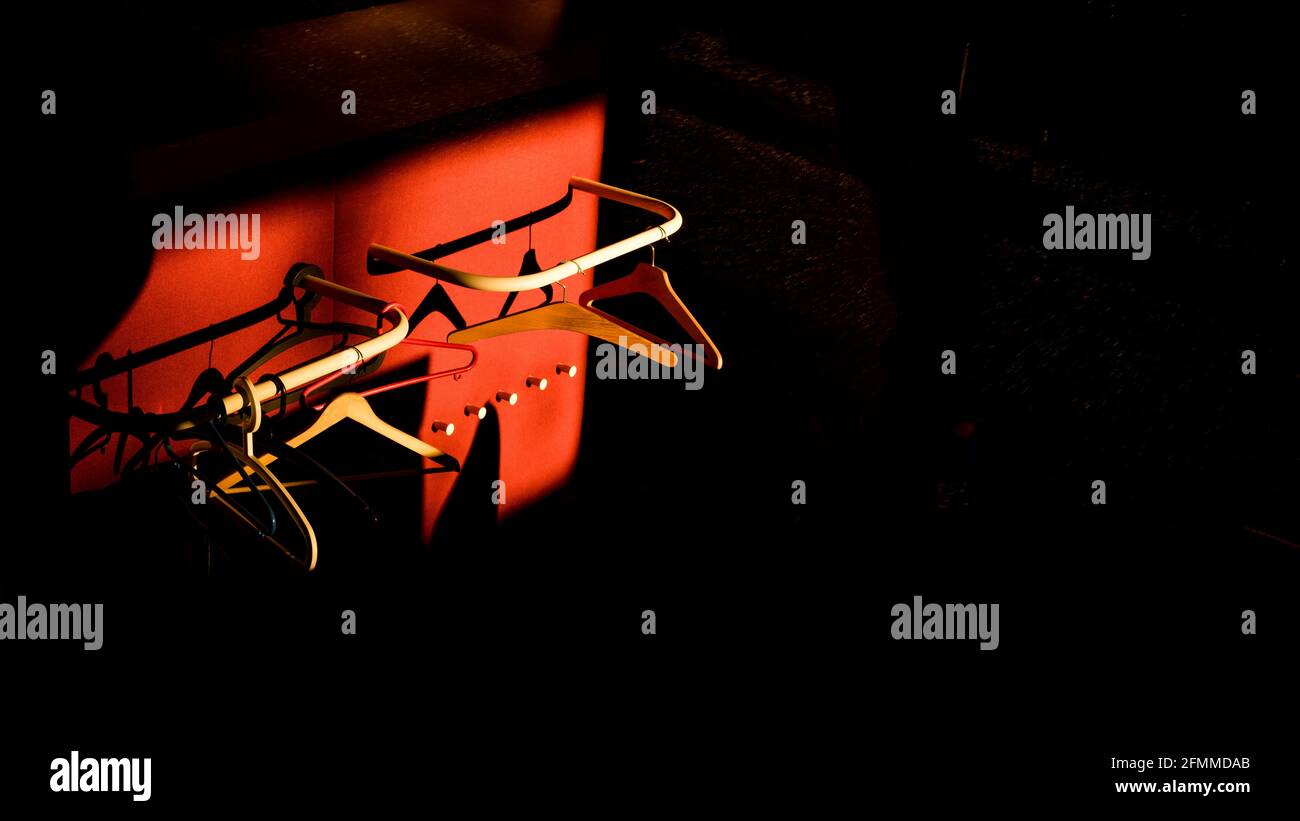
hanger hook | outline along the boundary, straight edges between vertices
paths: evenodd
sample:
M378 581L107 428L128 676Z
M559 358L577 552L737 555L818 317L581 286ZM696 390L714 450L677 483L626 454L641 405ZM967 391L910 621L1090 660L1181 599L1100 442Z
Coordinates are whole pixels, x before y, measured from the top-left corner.
M246 376L239 376L233 382L232 387L244 400L245 408L252 412L248 418L240 416L239 425L244 434L244 450L249 456L253 456L253 434L260 429L263 419L262 405L256 394L256 390L251 380Z
M284 383L276 373L267 373L257 381L271 381L278 391L271 398L279 397L280 401L279 412L279 416L282 417L286 414L287 406L287 398L288 392Z
M575 276L584 273L584 269L576 260L570 259L562 261L555 266L566 264L573 264L577 270L569 276Z
M560 280L555 283L561 287L562 291L562 302L567 303L567 287L563 281Z

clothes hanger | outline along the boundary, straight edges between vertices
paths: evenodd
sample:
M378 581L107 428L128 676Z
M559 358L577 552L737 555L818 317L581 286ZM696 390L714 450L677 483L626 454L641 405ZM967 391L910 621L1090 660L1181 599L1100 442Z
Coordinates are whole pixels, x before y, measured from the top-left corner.
M466 351L472 355L467 364L370 388L360 392L353 392L363 398L451 376L456 377L472 369L477 361L477 351L473 346L416 338L407 338L401 343L433 348ZM355 499L377 523L379 518L365 501L346 484L344 480L360 480L411 475L412 471L405 470L381 472L340 477L333 474L290 443L273 441L268 447L272 454L262 461L267 465L273 458L291 454L301 460L305 460ZM309 394L317 392L326 385L345 375L345 371L340 371L303 389L299 401L305 405ZM440 467L413 471L417 473L447 472L447 459L459 470L459 466L454 457L444 454L443 459L430 455L438 463ZM248 487L237 487L227 481L238 477L230 476L220 484L227 493L241 493L250 491ZM286 488L319 484L317 480L308 479L283 483ZM328 402L311 406L318 411L326 409ZM283 405L285 393L279 394L282 402L281 417L285 414Z
M361 397L367 397L414 385L421 384L449 376L456 377L472 369L477 361L477 349L471 345L408 337L400 343L440 349L466 351L472 355L468 364L432 373L388 383L357 392ZM325 379L309 387L304 393L303 398L304 403L308 393L314 392L343 374L341 373L329 378ZM316 410L321 410L326 406L322 403L312 406Z
M70 465L75 465L96 450L103 454L106 450L117 430L107 425L101 425L92 430L78 445L73 451L70 457ZM93 397L97 406L104 411L108 412L109 400L99 381L90 382ZM112 362L112 356L106 352L100 354L96 361L96 369ZM78 398L81 393L81 386L77 387ZM122 431L123 438L127 435L127 431Z
M467 364L370 388L358 393L363 398L451 376L456 377L472 369L477 361L477 351L473 346L409 337L400 343L449 350L458 350L470 353L471 357ZM361 479L405 475L408 471L401 471L359 475L355 477L340 477L327 470L315 460L285 443L273 441L267 447L277 458L291 454L300 460L305 460L309 466L321 473L360 503L374 521L378 523L378 516L368 504L345 483L344 479ZM336 380L346 373L342 371L305 388L299 400L305 404L307 395L318 391L327 384ZM317 480L301 480L284 483L285 488L318 484ZM248 488L226 487L227 492L234 493L248 492ZM280 418L284 415L285 394L282 389L279 395L281 401ZM326 407L326 402L312 406L314 410L320 411ZM431 470L422 470L418 472L442 472L442 467ZM277 377L270 375L266 378L278 381Z
M517 276L526 276L538 273L542 271L533 242L533 227L534 221L530 212L528 224L528 247L522 260L520 270ZM497 318L502 318L508 315L520 291L510 291L507 296ZM551 302L553 298L553 287L548 283L540 288L544 296L544 302Z
M408 270L477 290L503 292L531 290L569 277L669 237L681 228L682 215L671 205L661 200L580 177L571 177L569 183L570 191L578 190L653 213L663 218L663 222L640 232L536 273L513 277L489 276L462 271L376 243L369 245L367 266L371 273L388 273L393 271Z
M279 375L278 385L241 381L247 390L211 393L210 389L194 394L181 411L168 414L133 412L123 413L107 410L106 402L92 403L79 398L82 385L94 385L98 394L98 381L190 348L279 313L284 306L293 302L293 289L299 287L375 314L378 324L387 319L393 327L351 346L359 361L376 358L402 340L410 328L403 308L321 278L314 266L296 266L277 300L256 310L117 361L100 362L96 368L75 374L71 385L78 393L66 399L73 414L111 430L130 432L143 439L156 436L190 438L198 437L200 426L211 424L215 439L222 439L216 424L247 409L260 419L260 402L285 392L299 389L347 365L348 350L342 350L314 358ZM293 560L310 570L316 566L318 549L314 530L286 487L251 453L252 432L246 433L246 450L225 446L221 449L235 459L239 469L211 487L214 498ZM242 479L251 482L245 468L257 476L286 511L305 544L305 559L267 533L275 512L269 511L266 525L231 501L224 488ZM410 437L426 455L450 460L456 471L460 466L451 457ZM158 448L151 438L133 459L145 460ZM213 447L211 442L200 441L192 449L192 458ZM193 405L205 391L213 397L200 408ZM363 412L349 408L353 415L365 419ZM270 508L259 487L259 499ZM394 429L399 441L406 435Z
M339 336L339 341L329 351L334 352L349 349L351 337L372 338L377 334L376 330L355 324L334 322L303 326L297 326L298 330L286 336L278 335L229 373L226 379L227 385L233 385L234 380L242 376L248 376L259 367L271 361L290 350L312 340L332 336ZM367 362L368 371L377 369L384 360L382 354Z
M693 341L703 346L705 364L715 369L722 368L722 355L707 333L673 289L667 271L655 265L655 246L650 245L651 259L649 263L642 262L629 274L613 281L589 289L581 294L577 302L584 306L589 306L596 300L639 293L651 296L665 309ZM687 354L693 356L689 348L682 348Z
M406 336L399 344L450 350L458 350L470 353L470 361L465 365L390 383L358 392L362 397L366 397L413 385L424 383L449 376L457 377L473 368L477 361L477 351L474 346ZM305 405L307 396L346 375L359 375L360 365L354 365L323 378L305 388L299 398L300 402ZM400 304L392 303L384 308L385 312L392 309L404 310ZM313 405L313 409L319 411L325 408L325 403Z
M191 455L206 449L223 452L229 457L240 477L246 481L251 481L247 468L239 456L225 440L215 422L208 422L212 436L211 440L201 440L207 447L197 443L190 451ZM258 531L259 535L264 533L269 536L275 536L279 522L270 503L265 497L259 494L258 499L265 509L266 516L264 520L248 514L245 519Z
M197 452L213 449L211 442L204 440L195 451L183 458L179 456L172 447L170 436L164 436L160 444L170 457L169 465L204 483L205 487L212 487L214 493L221 497L226 506L255 531L258 537L283 551L284 547L264 531L258 528L256 518L234 499L230 498L191 462L196 461ZM207 526L197 514L194 505L187 499L183 507L191 517L205 532L205 540L208 550L208 569L211 570L211 544Z
M251 397L236 391L217 397L204 408L182 415L170 415L167 421L178 420L171 428L179 434L221 414L232 415L250 407L253 399L264 401L274 398L280 393L279 384L294 392L326 376L332 376L341 369L355 367L397 345L406 335L409 329L408 319L402 307L313 276L303 276L298 285L321 293L331 298L370 312L389 321L392 327L388 330L363 340L347 349L316 357L280 374L278 384L265 379L251 385ZM89 412L86 408L78 408L78 413ZM103 414L92 413L94 417L102 418Z
M497 292L516 292L550 285L670 236L681 228L682 216L672 205L657 199L580 177L571 177L569 191L578 190L653 213L663 218L663 222L631 236L540 271L509 277L488 276L461 271L374 242L369 247L367 264L372 273L387 273L397 270L412 270L439 280L445 280L473 289ZM446 340L466 343L511 333L556 329L575 331L635 350L633 344L664 366L676 368L678 357L661 342L597 309L567 301L567 293L565 299L453 331Z
M99 380L127 372L136 367L152 363L275 316L284 307L293 303L293 289L302 288L374 314L378 320L388 320L392 326L389 330L370 336L350 347L367 360L374 360L405 337L410 327L406 314L385 301L323 279L315 266L298 263L291 270L290 281L275 301L239 316L117 360L106 354L101 356L95 367L74 374L68 384L77 394L65 396L69 413L112 431L125 431L140 437L168 432L182 434L209 420L237 413L248 406L241 395L226 390L219 402L169 413L145 413L141 415L109 410L98 386ZM325 375L338 370L348 364L349 348L344 348L312 359L279 374L290 391L296 391ZM274 397L278 391L274 386L258 382L257 397L263 401ZM88 385L95 387L97 403L81 399L81 389Z
M266 450L277 457L298 464L319 475L321 479L308 479L280 482L286 489L300 486L327 485L335 488L358 505L366 515L371 525L378 526L381 521L379 514L354 490L346 483L345 478L335 474L309 455L278 441L266 442ZM231 488L228 492L233 493L248 492L252 490L250 485L243 488Z
M98 430L112 430L120 428L124 436L129 432L141 440L142 446L123 466L121 473L130 473L147 465L150 458L166 439L166 428L157 431L153 422L159 415L142 413L138 408L132 407L127 413L112 415L124 419L124 424L120 425L109 423ZM194 408L200 398L220 389L222 376L216 369L209 367L196 377L189 394L176 415L184 414Z
M318 558L318 545L315 533L308 519L283 483L267 468L262 460L252 457L240 448L227 443L223 449L240 462L243 467L261 480L262 484L254 487L258 492L258 498L264 498L262 494L269 491L289 513L289 519L295 526L304 543L306 556L301 557L259 526L257 522L249 517L245 509L230 498L230 490L220 482L211 485L209 497L217 500L238 518L253 528L259 537L277 548L289 558L309 571L315 570ZM203 452L214 449L213 443L200 439L192 447L190 453L191 467L197 470L197 457ZM238 479L243 477L242 471L232 474Z
M368 428L382 436L453 471L460 471L459 462L454 457L382 420L374 411L363 394L358 392L347 392L337 396L324 406L319 415L305 430L287 441L287 445L295 448L324 432L344 419L350 419ZM305 404L309 395L324 385L338 379L342 372L321 379L304 390L301 401ZM414 384L436 378L443 374L435 374L407 380L402 384ZM368 391L372 395L392 388L382 387ZM429 344L433 340L417 340L414 344Z
M456 330L464 329L468 324L449 294L440 281L436 281L410 317L410 327L415 330L426 318L435 313L443 314ZM571 203L573 190L569 188L561 199L543 208L506 222L502 227L507 234L525 226L529 228L529 248L521 262L519 276L527 276L541 271L532 242L532 225L561 211ZM414 258L431 261L486 242L498 236L498 227L494 226L414 254ZM404 269L379 260L372 255L367 254L367 270L372 276L397 272ZM518 292L510 291L500 312L500 316L506 316ZM541 288L548 302L552 299L552 288L548 285Z
M448 471L460 471L459 463L454 457L427 443L385 422L377 416L365 398L354 392L348 392L337 396L327 404L320 414L307 429L283 443L287 446L296 449L344 420L349 419L402 446L441 465ZM222 488L229 488L239 478L237 473L220 482ZM262 465L269 465L277 458L273 452L260 457Z
M375 328L344 322L316 322L311 319L312 311L322 298L321 294L304 289L303 297L293 299L296 319L287 319L278 311L275 316L281 327L271 338L230 372L226 379L226 391L232 390L235 378L249 375L258 368L272 361L284 353L307 342L324 337L337 335L341 338L331 351L335 352L349 348L350 337L373 338L378 334L382 323L382 315L378 316ZM301 275L321 276L318 266L298 262L286 276L286 287L292 289ZM383 356L379 355L367 363L367 372L375 370L382 364Z
M232 446L222 437L216 419L208 422L218 444L237 464L238 470L231 475L234 481L246 481L257 493L258 498L270 508L263 494L269 491L287 513L302 539L307 556L302 558L276 539L276 524L273 516L269 532L249 517L242 505L232 504L227 494L229 486L219 482L212 486L209 497L216 499L247 524L253 527L259 536L278 548L288 557L309 571L314 570L318 557L318 545L315 533L308 519L282 482L267 467L267 457L258 458L253 451L254 435L263 424L262 406L252 382L243 376L236 383L236 390L245 401L249 416L236 416L244 441L242 447ZM190 449L191 464L196 470L198 454L216 447L212 442L201 440ZM261 486L253 486L250 473L258 477L262 482Z
M420 303L410 317L409 323L412 330L419 326L427 317L435 313L443 314L455 329L462 329L467 327L467 323L449 294L440 282L436 282Z
M342 479L306 453L294 449L281 441L276 429L287 408L288 394L282 381L275 374L269 374L263 378L276 384L279 390L280 408L280 416L273 419L264 418L265 425L265 436L263 441L264 447L278 458L287 458L321 478L281 483L285 488L308 485L325 484L333 486L357 504L368 517L372 525L378 525L381 519L371 506ZM242 487L232 487L226 491L230 493L240 493L251 492L253 488L250 483Z
M73 450L69 457L69 465L74 466L97 451L102 455L106 452L115 434L120 434L112 461L113 475L121 475L123 471L123 459L128 436L141 440L142 451L150 446L148 435L140 430L147 416L142 410L134 405L133 370L127 369L126 403L128 410L119 414L109 410L109 399L98 380L91 383L92 394L98 408L111 418L121 418L125 424L121 426L105 423L92 430ZM112 356L105 352L96 359L96 368L110 366L114 361ZM129 469L139 451L126 464ZM76 393L80 396L82 386L78 386ZM126 357L133 357L129 349Z
M415 258L430 262L482 244L501 236L502 232L509 234L526 226L530 228L533 224L559 214L570 206L575 188L571 184L561 198L543 207L530 211L525 215L507 220L502 225L495 224L450 241L441 243L431 248L411 254ZM368 254L366 267L369 274L373 276L389 274L406 270L406 266L388 264ZM412 325L418 324L412 320Z
M266 468L269 455L241 461L262 482L256 485L251 476L243 473L235 474L236 483L242 480L244 484L223 485L221 480L212 484L213 492L223 496L228 507L237 506L244 510L233 497L240 494L272 492L283 504L290 488L322 484L333 486L359 505L373 526L380 524L380 517L368 503L339 477L306 454L280 442L269 442L266 449L277 457L305 466L324 478L292 481L282 481ZM311 550L315 540L314 531L294 499L289 495L287 505L296 524L301 521L300 533L304 533L304 542ZM205 440L197 444L194 453L210 448L210 443ZM251 525L256 526L255 520L245 512L240 516ZM243 459L247 452L230 447L236 457ZM310 570L314 567L314 558L310 563L300 561ZM276 546L292 556L292 552L277 543ZM267 483L267 475L273 477L273 482ZM260 530L258 536L266 537Z
M631 326L621 323L613 317L599 310L567 301L567 290L561 282L564 298L559 302L551 302L499 318L472 325L447 335L448 342L467 343L510 334L546 330L563 330L579 333L624 347L647 356L664 367L675 368L678 362L678 356L662 342Z
M389 440L442 466L444 470L458 472L460 468L459 462L454 457L382 420L374 411L365 397L355 392L346 392L333 398L306 429L283 442L285 446L296 449L343 421L349 419L367 428ZM305 404L309 394L322 385L336 380L340 374L334 373L307 387L302 394L301 401ZM240 479L239 473L232 473L217 483L225 490L232 488ZM277 459L275 453L268 453L261 457L261 465L269 465Z

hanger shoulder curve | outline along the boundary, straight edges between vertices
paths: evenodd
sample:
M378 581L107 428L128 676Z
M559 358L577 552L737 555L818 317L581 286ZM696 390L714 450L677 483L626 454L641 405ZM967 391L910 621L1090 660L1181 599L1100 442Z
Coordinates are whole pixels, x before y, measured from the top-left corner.
M639 293L647 294L656 300L687 333L690 338L704 347L704 363L716 369L722 368L722 355L705 330L678 295L672 285L666 270L649 263L641 262L630 274L584 291L577 300L580 305L588 308L596 300Z
M335 396L308 428L285 442L288 447L297 447L319 435L344 419L350 419L397 444L422 456L458 471L460 463L455 458L436 447L395 427L381 419L374 411L370 404L360 393L348 392Z
M448 342L467 343L510 334L544 330L563 330L579 333L631 349L635 345L643 346L646 355L666 367L676 367L678 356L667 348L665 343L639 330L618 322L598 309L584 307L575 303L551 303L473 325L454 332L447 337Z
M286 447L297 448L346 419L350 419L397 444L454 471L460 471L459 461L453 456L426 442L395 427L378 417L366 399L358 393L348 391L333 398L307 428L283 443ZM238 471L226 476L218 483L222 490L229 492L242 480ZM274 453L263 453L256 458L265 467L276 461L277 457Z
M267 466L270 458L251 456L241 448L231 445L226 448L255 475L262 481L266 489L270 491L286 510L307 547L308 555L306 559L300 558L273 537L265 536L268 541L296 562L302 565L310 572L316 567L318 556L318 541L311 523L292 495L281 481ZM214 487L209 493L209 497L217 500L237 517L252 525L242 513L227 501ZM228 482L231 486L242 478L240 473L236 472L216 484L223 491L229 492ZM191 460L199 453L210 449L210 443L198 442L190 451Z

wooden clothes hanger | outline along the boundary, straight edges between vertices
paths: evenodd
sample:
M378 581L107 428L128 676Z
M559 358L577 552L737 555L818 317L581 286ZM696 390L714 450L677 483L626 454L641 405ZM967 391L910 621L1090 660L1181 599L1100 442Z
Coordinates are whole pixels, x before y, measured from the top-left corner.
M612 284L589 290L575 303L561 300L454 331L446 338L451 342L470 342L507 334L539 330L570 330L630 348L637 345L662 365L675 368L679 359L666 343L588 304L596 299L617 295L621 288L641 290L658 300L705 350L705 362L716 368L721 366L721 354L672 289L662 268L655 278L642 271L626 283ZM582 191L656 214L665 220L639 233L538 272L528 267L514 277L487 276L462 271L376 243L369 246L368 265L383 273L406 269L476 290L499 292L515 292L548 286L671 236L680 229L683 220L677 209L664 201L584 178L571 177L568 192Z
M310 456L286 445L275 438L277 425L272 425L261 443L263 449L271 451L278 457L286 458L318 476L316 479L308 479L281 483L285 488L310 485L325 484L333 487L360 507L372 524L379 525L380 517L369 504L341 478ZM288 408L288 394L282 381L275 374L269 374L263 378L274 383L280 391L278 395L281 417ZM257 489L250 481L242 487L233 487L224 492L232 494L250 492ZM299 389L299 394L305 389Z
M567 296L562 302L552 302L453 331L447 338L448 342L467 343L510 334L546 330L563 330L579 333L641 352L665 367L674 368L678 363L678 356L661 341L631 326L622 323L600 310L567 301Z
M286 447L296 449L348 418L389 440L442 466L445 470L457 472L461 469L458 460L438 448L391 425L379 417L362 394L355 392L347 392L337 396L324 406L321 412L306 429L281 443ZM306 402L309 394L315 389L338 378L338 373L327 376L302 391L302 402ZM229 491L242 479L239 473L231 473L218 483L222 490ZM260 456L261 465L267 466L276 461L277 457L273 452ZM416 379L422 381L428 381L424 378ZM380 388L371 392L381 392Z
M328 403L314 406L321 413L306 429L288 440L278 443L280 447L294 450L345 419L350 419L451 471L460 471L459 462L454 457L382 420L374 411L365 397L448 376L456 376L473 368L477 361L477 351L471 346L406 337L399 343L427 347L462 350L472 354L468 364L372 388L359 393L354 391L341 394ZM310 394L360 367L363 359L359 356L358 363L327 376L301 389L300 401L305 405ZM232 473L219 482L218 486L225 492L242 492L234 487L242 478L238 473ZM239 392L248 394L255 414L261 408L249 384L249 390ZM402 306L391 302L380 311L381 316L394 310L404 313ZM278 458L274 452L261 456L261 465L269 465Z
M452 471L460 471L458 460L434 446L395 427L378 417L365 397L354 391L337 396L327 404L320 414L307 429L285 442L285 446L297 448L345 419L350 419L403 447L442 465ZM270 461L274 455L265 456L265 461Z
M707 333L673 289L666 270L654 264L654 246L651 244L651 259L649 263L641 262L631 273L616 280L589 289L581 294L578 303L587 308L596 300L639 293L651 296L665 309L693 341L703 346L705 364L715 369L722 368L722 355Z
M448 471L460 471L459 460L435 447L393 426L379 418L365 398L353 391L334 397L307 429L282 443L285 447L297 448L348 418L403 447L435 462ZM217 484L224 491L229 492L243 477L238 473L231 473ZM275 453L266 453L257 458L264 468L277 460Z
M469 350L473 356L469 365L369 389L363 393L353 391L340 394L323 407L319 416L304 431L284 442L287 447L297 448L345 419L351 419L403 447L429 459L451 471L460 471L459 461L434 446L395 427L380 418L367 401L366 396L463 372L471 369L477 360L477 352L471 346L453 346ZM324 378L309 386L302 392L302 401L306 404L309 394L342 375L341 371ZM432 347L443 347L447 344L430 340L403 338L404 343ZM402 309L400 305L393 304L390 308ZM269 461L275 457L272 453L265 458ZM354 367L361 366L359 360Z
M509 311L519 291L509 292L497 318L453 331L448 335L448 343L465 343L498 336L541 330L562 330L580 333L634 350L633 345L640 345L646 355L668 367L676 367L677 354L654 343L648 335L598 310L567 301L567 288L559 281L565 297L558 303L552 301L553 293L551 284L541 285L546 302L542 305L510 315ZM542 270L532 244L532 228L529 224L529 247L522 261L519 277L532 276Z
M472 369L477 361L477 350L472 346L408 337L401 343L426 347L464 351L471 354L471 360L466 364L415 377L395 381L354 393L363 398L451 376L458 376ZM271 448L276 452L262 456L262 463L267 464L279 456L293 455L340 488L360 504L365 512L377 523L378 516L363 499L348 487L344 480L392 477L410 475L410 471L392 471L344 477L334 475L306 454L298 452L293 444L296 440L287 442L271 442ZM421 455L425 455L442 465L438 468L418 470L420 474L460 469L454 458L430 446L426 448L421 440L411 437L411 441L421 443ZM230 483L239 481L239 476L227 476L218 487L227 494L247 493L256 488L248 486L237 487ZM345 374L340 372L301 389L300 401L306 404L308 395ZM315 478L282 483L285 488L321 484ZM318 411L324 410L328 404L324 402L311 406ZM404 438L399 444L408 445ZM299 438L307 436L305 431Z

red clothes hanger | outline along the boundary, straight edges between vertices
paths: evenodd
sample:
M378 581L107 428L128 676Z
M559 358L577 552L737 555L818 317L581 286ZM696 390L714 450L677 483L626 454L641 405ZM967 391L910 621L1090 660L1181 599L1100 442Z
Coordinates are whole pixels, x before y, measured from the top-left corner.
M611 282L596 286L582 293L578 301L581 306L589 306L596 300L638 293L647 294L656 300L688 334L691 339L704 347L704 363L715 369L720 369L722 365L722 355L703 328L673 289L666 270L654 264L654 246L651 245L651 263L640 263L632 273ZM692 355L689 347L683 347L683 354ZM637 331L645 337L645 332Z
M399 343L431 348L466 351L471 355L470 361L465 365L377 386L358 392L361 397L367 397L401 388L424 383L449 376L456 376L472 370L477 361L477 349L472 345L447 342L436 340L407 337ZM301 400L305 405L308 396L356 369L362 363L359 359L355 364L319 380L308 387L302 394ZM315 410L321 410L326 406L324 402L311 406ZM390 307L403 308L396 303L392 303Z

